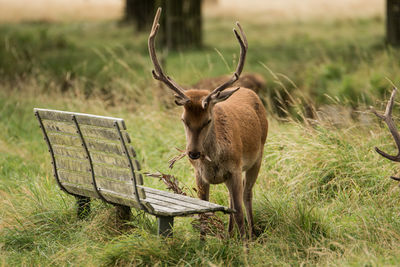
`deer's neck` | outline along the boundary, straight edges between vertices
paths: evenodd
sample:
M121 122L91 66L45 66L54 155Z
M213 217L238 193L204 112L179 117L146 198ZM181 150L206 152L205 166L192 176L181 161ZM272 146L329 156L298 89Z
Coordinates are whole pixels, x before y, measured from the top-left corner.
M203 145L205 155L209 157L210 159L214 160L219 157L221 149L219 148L221 147L218 141L218 135L217 137L214 121L213 121L208 133L204 141L204 147Z

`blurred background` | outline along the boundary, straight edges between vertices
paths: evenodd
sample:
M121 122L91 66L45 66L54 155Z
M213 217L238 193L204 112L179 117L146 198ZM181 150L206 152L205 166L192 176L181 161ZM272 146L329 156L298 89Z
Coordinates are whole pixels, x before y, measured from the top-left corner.
M274 21L306 19L322 19L353 18L377 16L383 16L385 0L340 0L336 1L316 0L306 0L302 1L290 0L273 0L269 1L257 0L242 1L240 0L203 0L203 14L206 16L213 16L236 17L246 19L254 19L256 14L256 20L270 21ZM34 0L30 1L18 0L0 0L0 18L1 22L17 22L29 20L63 21L70 20L118 20L123 16L124 10L128 2L137 3L141 1L119 0L71 0L67 1L59 0ZM155 1L142 1L148 4Z
M101 98L111 106L123 103L156 103L168 107L171 103L171 92L154 82L150 74L152 67L148 57L147 39L156 7L162 6L164 10L157 44L160 57L168 73L186 87L200 87L211 89L219 84L234 70L240 47L231 31L236 20L240 20L246 32L250 46L244 74L238 84L249 87L258 92L273 115L284 116L288 113L299 112L308 117L315 118L321 109L326 111L339 104L351 108L346 116L363 106L373 104L374 100L382 98L390 84L389 80L396 82L399 68L395 46L400 43L399 0L344 0L332 1L310 0L303 1L287 0L276 1L182 0L167 1L157 0L146 1L134 0L78 0L64 1L36 0L32 1L14 0L0 0L0 74L3 89L16 88L15 82L31 83L34 79L35 86L27 86L42 93L47 91ZM16 87L23 91L26 85Z

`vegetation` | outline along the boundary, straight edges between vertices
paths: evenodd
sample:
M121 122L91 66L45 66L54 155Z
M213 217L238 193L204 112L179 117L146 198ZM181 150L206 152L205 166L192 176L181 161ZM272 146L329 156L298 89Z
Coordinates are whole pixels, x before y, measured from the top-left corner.
M389 132L362 108L373 103L379 110L384 106L378 104L390 91L390 83L386 77L398 85L400 65L398 59L399 51L383 43L383 18L318 23L310 22L262 25L242 22L250 44L246 71L258 71L266 77L268 89L260 93L269 110L270 128L263 164L255 189L255 223L259 236L245 245L236 238L221 240L211 235L203 242L190 223L194 218L177 218L174 238L165 240L156 237L156 223L153 217L134 210L132 229L120 233L113 223L114 208L95 200L90 218L82 221L76 218L74 198L59 191L52 175L48 153L32 111L35 106L121 117L125 119L145 171L175 174L188 188L194 187L193 171L186 160L177 161L173 170L169 170L167 161L177 154L175 147L183 147L185 143L183 127L178 127L180 109L171 104L169 91L153 83L150 74L151 65L147 55L146 34L136 34L113 23L17 24L0 26L0 183L0 265L14 266L82 265L86 266L111 265L259 265L397 265L400 259L400 221L399 190L396 183L388 178L398 172L395 164L380 157L372 149L376 145L390 151L392 144ZM191 84L204 77L220 75L232 71L239 48L230 29L233 25L232 21L211 19L205 23L205 42L208 46L203 50L169 54L165 60L168 72L184 84ZM311 121L303 119L302 103L321 109L328 105L342 105L342 109L351 108L364 115L362 121L350 116L339 125L318 119ZM277 115L273 100L280 95L283 100L293 99L284 122ZM224 185L212 186L211 201L227 205L227 193ZM146 182L164 188L155 178L147 177ZM227 216L219 214L220 218L227 224ZM223 61L214 47L224 56Z

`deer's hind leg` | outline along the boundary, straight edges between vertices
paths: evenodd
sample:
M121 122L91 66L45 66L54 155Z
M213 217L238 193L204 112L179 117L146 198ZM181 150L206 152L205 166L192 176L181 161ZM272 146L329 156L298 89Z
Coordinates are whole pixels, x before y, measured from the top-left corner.
M249 237L251 238L254 233L254 222L252 208L252 204L253 194L252 189L257 179L261 164L262 157L260 155L260 157L254 165L248 170L246 172L245 178L243 182L244 184L243 195L243 199L244 205L246 209L246 215L248 223L249 229Z

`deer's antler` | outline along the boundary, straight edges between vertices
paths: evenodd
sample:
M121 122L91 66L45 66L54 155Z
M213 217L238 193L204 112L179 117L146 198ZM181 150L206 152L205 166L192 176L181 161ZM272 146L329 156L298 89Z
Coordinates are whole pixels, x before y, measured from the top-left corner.
M230 80L219 86L215 89L204 99L202 104L203 108L207 106L213 95L217 94L230 86L239 79L240 75L242 72L244 66L248 45L246 36L239 22L235 22L238 27L240 31L241 37L239 34L236 29L233 29L235 35L240 45L240 56L238 64L236 69L233 75Z
M396 128L394 121L392 117L392 111L394 103L394 99L397 92L397 88L395 87L387 104L386 109L384 114L382 115L373 110L372 111L375 115L384 121L387 125L392 135L397 147L398 151L397 155L393 156L394 155L390 155L376 147L375 148L376 152L380 154L382 156L392 161L399 162L400 162L400 135L397 129ZM394 177L390 177L395 180L400 181L400 178Z
M165 84L171 89L185 102L189 101L189 99L184 92L184 89L178 85L169 76L165 75L159 62L156 55L155 46L155 38L160 26L158 22L161 14L161 8L158 8L157 12L155 16L150 34L148 39L148 43L149 53L154 66L154 70L152 70L152 74L155 79L161 81Z

